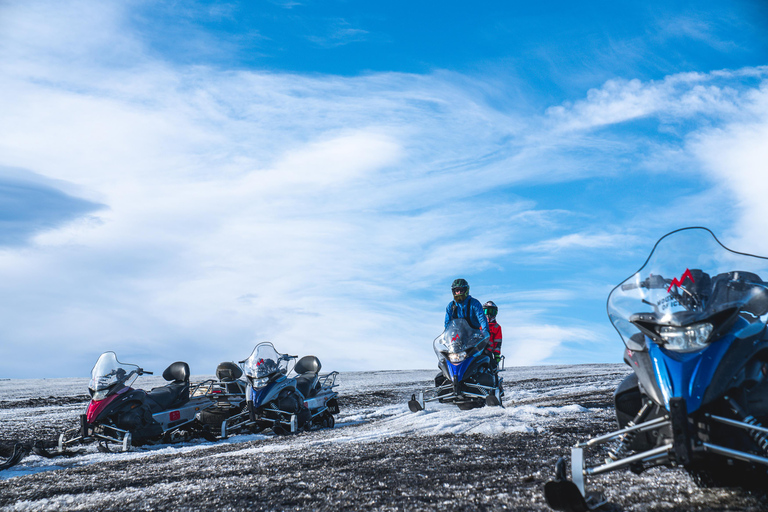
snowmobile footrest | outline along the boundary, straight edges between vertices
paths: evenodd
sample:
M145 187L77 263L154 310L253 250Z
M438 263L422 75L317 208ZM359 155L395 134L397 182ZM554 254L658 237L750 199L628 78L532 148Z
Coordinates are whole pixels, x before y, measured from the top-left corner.
M555 480L546 483L544 487L545 500L552 509L568 512L585 512L597 509L608 502L600 493L589 493L585 495L583 491L584 484L583 479L583 451L575 447L572 451L572 469L574 476L578 474L580 477L578 482L568 480L566 473L566 466L565 459L561 458L557 461L555 471Z
M412 398L408 403L410 411L415 413L421 411L425 409L425 406L423 392L420 391L418 395L414 394L413 393Z
M570 481L565 480L563 481L551 481L546 483L544 487L544 493L547 504L553 509L569 512L587 512L591 509L584 498L576 485Z

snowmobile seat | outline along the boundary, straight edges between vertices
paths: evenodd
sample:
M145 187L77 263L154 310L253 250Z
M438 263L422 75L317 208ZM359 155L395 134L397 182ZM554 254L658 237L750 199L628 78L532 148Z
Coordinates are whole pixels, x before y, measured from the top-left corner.
M216 371L216 375L219 380L223 382L232 382L241 377L243 373L240 367L238 367L235 363L229 362L221 362L217 367Z
M320 372L322 366L318 358L314 356L303 356L297 363L294 369L294 371L298 374L312 373L316 374Z
M189 401L189 387L190 369L187 363L179 361L171 364L163 373L163 378L167 381L173 381L165 386L154 388L147 393L147 402L153 413L165 410L175 405L180 405Z
M309 398L317 394L319 386L318 377L317 373L305 373L300 375L296 379L296 388L305 398Z
M228 394L241 394L243 391L240 386L236 381L238 379L243 375L242 369L234 363L230 362L222 362L217 366L216 375L220 382L223 383L223 390Z
M154 388L147 393L147 402L153 414L170 408L176 405L181 405L189 401L189 381L185 382L174 382L162 387Z
M163 378L167 381L172 381L175 383L189 382L190 374L190 370L189 365L185 362L178 361L171 364L162 374Z

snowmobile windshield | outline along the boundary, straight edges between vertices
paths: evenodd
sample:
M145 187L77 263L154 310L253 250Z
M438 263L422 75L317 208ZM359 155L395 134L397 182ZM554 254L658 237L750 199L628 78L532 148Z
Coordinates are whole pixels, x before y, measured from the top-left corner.
M138 366L119 362L115 353L110 351L104 353L100 356L92 370L89 388L94 400L100 400L107 396L110 390L117 385L128 386L135 380L138 375Z
M751 324L758 322L765 323L764 315L768 312L768 292L763 278L768 277L768 258L731 251L720 243L711 231L705 228L686 228L668 233L657 242L643 267L612 290L608 298L607 307L609 318L630 350L646 350L644 336L671 347L679 343L677 350L686 351L701 348L719 327L738 313Z
M256 379L267 377L277 372L286 374L290 371L289 366L293 358L285 354L281 354L277 352L272 344L267 342L257 345L250 356L244 362L244 373L249 377Z
M452 354L457 354L468 351L486 341L488 337L481 329L473 329L463 317L451 320L443 333L434 340L433 346L438 358L443 358L445 353Z

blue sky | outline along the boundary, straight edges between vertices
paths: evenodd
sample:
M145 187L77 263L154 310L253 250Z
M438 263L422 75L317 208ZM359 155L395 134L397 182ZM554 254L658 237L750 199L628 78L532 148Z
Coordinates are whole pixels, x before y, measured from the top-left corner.
M175 2L7 1L0 4L0 323L0 377L86 376L101 351L115 350L120 358L159 371L174 360L187 360L196 374L212 373L218 361L245 359L256 342L268 340L285 352L317 355L328 369L353 370L434 367L431 340L439 334L453 278L468 278L473 296L499 304L508 364L619 362L623 345L604 314L608 291L642 265L656 238L685 225L706 225L733 249L768 254L766 191L768 187L768 6L758 1L662 2L486 2L479 6L461 2Z

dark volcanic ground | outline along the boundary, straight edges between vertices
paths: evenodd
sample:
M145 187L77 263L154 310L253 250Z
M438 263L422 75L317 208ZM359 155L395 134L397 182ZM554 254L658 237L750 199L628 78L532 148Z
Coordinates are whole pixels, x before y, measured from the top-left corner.
M587 409L564 411L520 432L508 431L491 435L443 433L423 435L393 431L385 435L388 416L363 422L349 421L339 428L280 438L272 437L195 446L191 448L143 454L138 458L89 463L0 480L0 510L440 510L547 510L541 487L551 477L554 464L577 440L614 429L611 391L627 372L619 365L604 365L584 372L547 367L509 370L504 373L507 384L506 412L522 406L557 407L578 404ZM743 510L768 510L768 497L739 490L697 488L683 470L652 470L639 476L624 471L592 479L591 489L604 492L611 502L604 510L668 511ZM430 383L426 380L346 393L342 387L342 424L345 411L373 411L386 405L403 404L414 390ZM1 441L17 438L30 439L35 429L16 428L13 434L3 431ZM0 402L0 409L14 408L20 412L39 404ZM476 411L463 411L459 421L474 422Z

